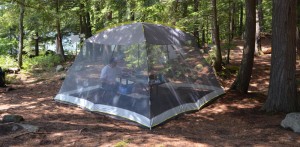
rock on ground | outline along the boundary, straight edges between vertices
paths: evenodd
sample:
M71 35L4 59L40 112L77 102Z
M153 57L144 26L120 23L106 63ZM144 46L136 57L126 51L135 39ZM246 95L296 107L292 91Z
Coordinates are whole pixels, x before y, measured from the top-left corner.
M6 115L4 116L3 117L2 122L4 123L13 122L18 123L25 120L24 119L22 116L18 115Z
M297 113L293 112L295 113L290 113L286 115L285 119L281 121L281 126L285 128L289 128L293 130L295 132L300 133L300 113Z
M56 72L59 72L64 70L64 67L62 65L58 65L56 68Z

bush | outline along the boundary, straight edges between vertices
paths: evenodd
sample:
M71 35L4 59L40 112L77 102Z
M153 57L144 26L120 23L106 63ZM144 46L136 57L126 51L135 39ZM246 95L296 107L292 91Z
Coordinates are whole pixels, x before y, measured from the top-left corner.
M5 83L8 84L14 84L21 83L21 79L16 76L18 75L14 74L6 74L5 79Z
M216 48L214 47L212 47L210 51L209 49L208 56L204 59L206 60L208 64L212 65L213 63L216 59Z
M49 70L53 67L61 62L61 60L59 56L57 55L48 55L46 56L39 56L32 58L25 57L24 59L23 66L24 70L28 71L39 70Z
M17 62L13 57L6 55L1 55L0 58L0 67L4 70L8 69L9 68L13 68L18 67L18 63Z

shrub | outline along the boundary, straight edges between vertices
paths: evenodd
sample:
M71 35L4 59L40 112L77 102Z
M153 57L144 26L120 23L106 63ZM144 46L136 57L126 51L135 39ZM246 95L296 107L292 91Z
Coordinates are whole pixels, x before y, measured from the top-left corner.
M61 60L59 56L57 55L48 55L46 56L39 56L32 58L25 57L24 59L23 66L24 70L28 71L39 70L49 70L53 67L61 62Z
M207 58L206 56L205 59L207 62L208 63L211 65L213 64L214 60L216 60L216 48L214 47L212 47L211 50L209 50Z
M14 84L21 83L20 77L19 79L16 74L6 74L5 79L6 84Z
M0 58L0 67L4 70L9 69L7 68L18 67L18 63L17 62L13 57L6 55L1 55Z

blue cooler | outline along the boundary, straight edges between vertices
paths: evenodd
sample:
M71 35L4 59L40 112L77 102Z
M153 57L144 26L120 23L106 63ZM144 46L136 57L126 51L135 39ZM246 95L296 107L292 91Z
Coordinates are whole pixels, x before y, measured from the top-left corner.
M120 85L118 88L118 92L121 94L130 94L131 93L133 88L133 84L129 84L127 85Z

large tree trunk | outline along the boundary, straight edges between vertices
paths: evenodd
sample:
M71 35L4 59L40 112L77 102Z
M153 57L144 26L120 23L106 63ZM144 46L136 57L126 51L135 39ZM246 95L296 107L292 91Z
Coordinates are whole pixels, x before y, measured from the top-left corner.
M236 79L233 85L232 84L232 89L238 90L239 92L243 93L247 93L248 91L249 83L251 79L254 58L255 40L255 28L256 22L255 7L256 5L254 0L245 0L246 2L246 29L246 37L246 41L244 46L242 62Z
M58 55L60 55L62 60L65 61L64 51L62 43L62 37L60 27L59 9L59 0L56 0L56 12L57 16L56 21L56 29L57 33L56 40L57 45L56 46L56 51Z
M300 0L298 0L297 3L297 59L300 59Z
M24 29L23 22L24 18L25 6L25 0L21 0L23 1L20 1L20 8L19 23L19 47L18 60L18 64L21 69L22 67L22 54L24 46L23 47L24 35Z
M297 99L296 84L295 74L296 68L296 5L297 7L296 0L273 0L272 30L272 50L271 65L270 84L268 93L268 97L264 106L264 109L269 112L275 111L290 112L299 110L299 100Z
M222 59L220 43L219 33L219 29L217 13L217 9L216 0L212 0L213 14L213 20L214 32L216 47L216 59L214 65L215 70L218 72L220 72L222 69Z

